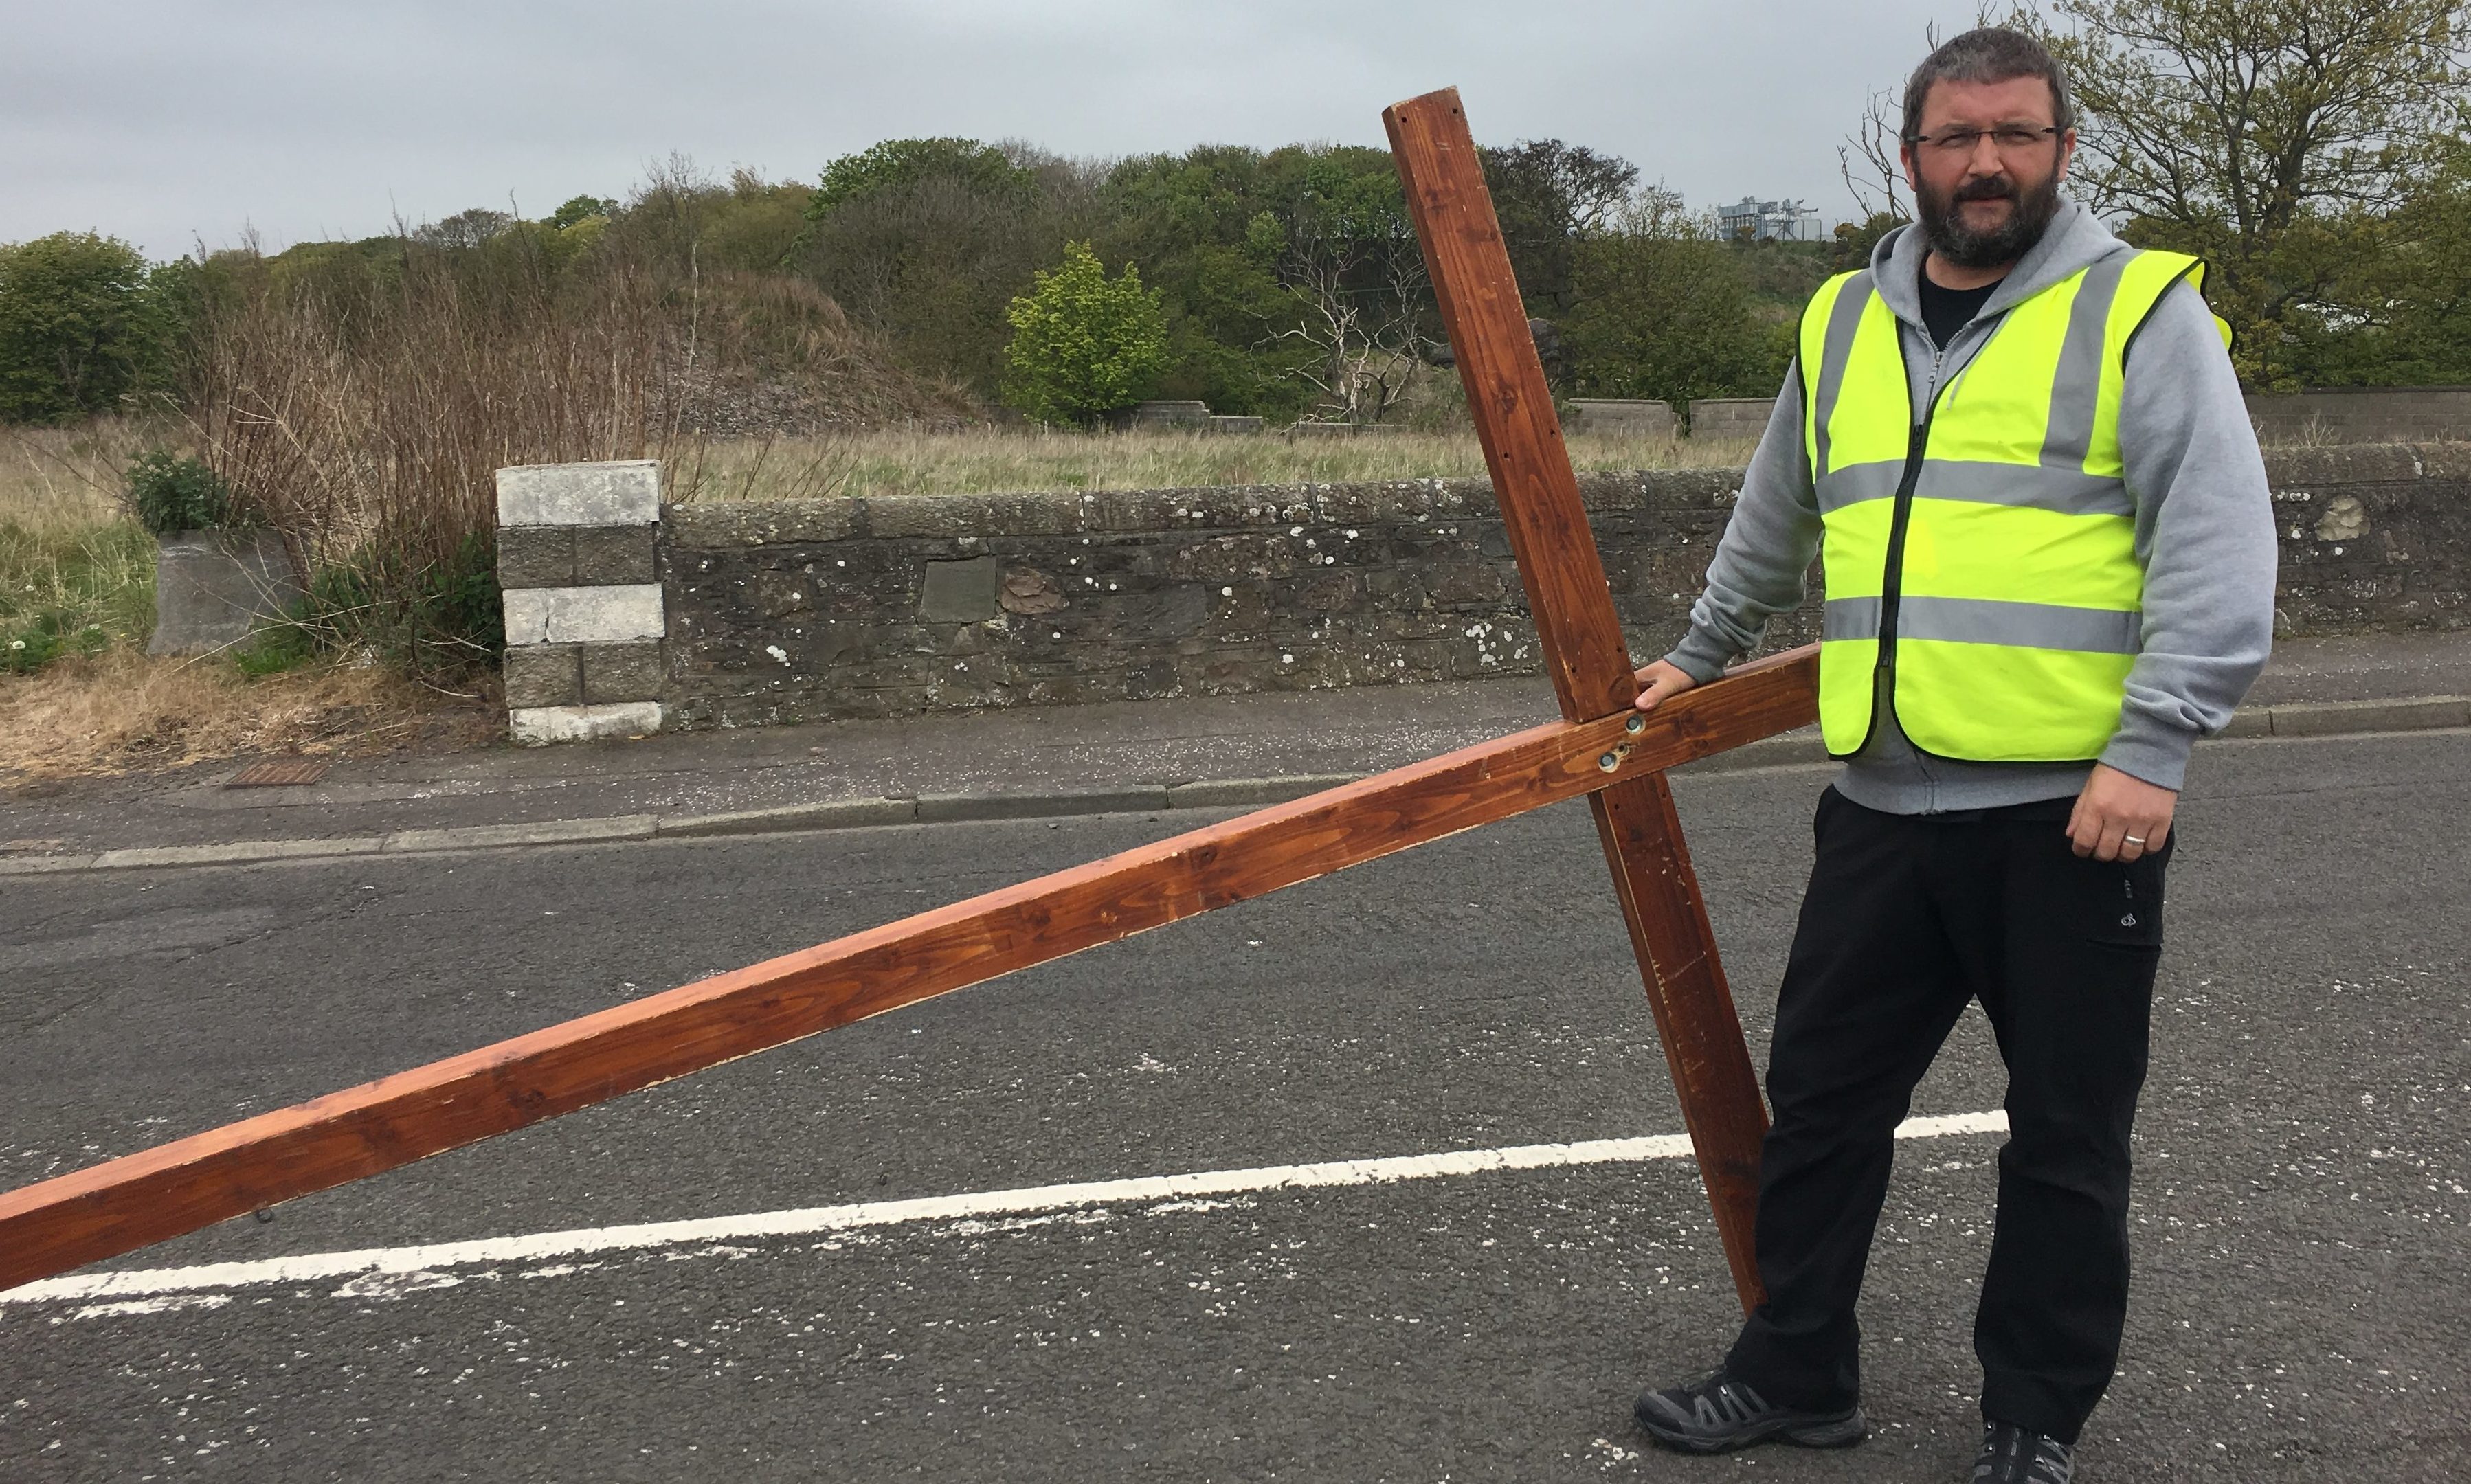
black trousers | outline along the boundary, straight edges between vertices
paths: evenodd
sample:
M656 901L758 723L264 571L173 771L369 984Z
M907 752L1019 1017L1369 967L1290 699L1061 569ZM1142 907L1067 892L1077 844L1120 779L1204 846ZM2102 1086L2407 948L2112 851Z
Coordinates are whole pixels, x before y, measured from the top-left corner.
M2151 995L2161 945L2163 879L2170 850L2127 865L2076 858L2063 832L2071 799L1941 817L1892 815L1858 806L1828 789L1816 813L1817 858L1779 997L1768 1079L1774 1122L1763 1147L1755 1248L1767 1297L1734 1343L1728 1368L1781 1403L1830 1409L1851 1404L1859 1391L1857 1299L1909 1096L1969 1001L1982 1002L2008 1071L2009 1139L2000 1153L1995 1232L1974 1327L1985 1415L2073 1442L2113 1375L2127 1305L2130 1124L2148 1063Z

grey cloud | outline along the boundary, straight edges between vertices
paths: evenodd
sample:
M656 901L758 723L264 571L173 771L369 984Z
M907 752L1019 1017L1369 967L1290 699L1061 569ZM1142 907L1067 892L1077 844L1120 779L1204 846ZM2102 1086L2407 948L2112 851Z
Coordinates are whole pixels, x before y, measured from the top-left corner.
M1038 4L544 3L355 5L139 3L74 8L17 1L0 68L0 144L15 168L0 204L0 241L89 226L132 240L156 256L232 242L252 224L269 244L382 232L397 213L415 221L510 199L535 214L578 191L620 192L673 150L718 170L741 163L794 177L883 137L929 132L1023 138L1070 154L1123 154L1221 142L1268 146L1310 138L1379 144L1379 107L1410 93L1456 82L1485 140L1555 135L1622 153L1703 206L1749 193L1811 197L1831 217L1848 212L1834 154L1869 89L1894 82L1916 59L1933 9L1912 0L1864 7L1788 0L1730 4L1483 3L1214 5L1083 0Z

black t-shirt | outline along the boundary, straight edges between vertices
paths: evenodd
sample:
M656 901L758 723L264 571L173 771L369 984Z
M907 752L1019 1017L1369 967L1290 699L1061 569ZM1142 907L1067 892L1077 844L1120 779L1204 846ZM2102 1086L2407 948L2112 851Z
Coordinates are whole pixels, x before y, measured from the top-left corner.
M1950 289L1940 286L1931 279L1925 269L1920 274L1920 306L1924 323L1936 345L1945 349L1957 332L1977 314L2001 280L1996 280L1974 289Z

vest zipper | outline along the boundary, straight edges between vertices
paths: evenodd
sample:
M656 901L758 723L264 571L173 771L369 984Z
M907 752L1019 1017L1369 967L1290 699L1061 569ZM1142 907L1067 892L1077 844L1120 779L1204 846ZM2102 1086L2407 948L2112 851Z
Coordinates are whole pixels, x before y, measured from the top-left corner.
M1894 497L1891 528L1885 555L1878 637L1879 650L1874 671L1873 707L1885 704L1893 714L1894 707L1894 673L1904 553L1913 502L1923 464L1929 432L1941 388L1940 377L1948 349L1934 344L1934 359L1920 418L1911 427L1905 466ZM1903 326L1898 329L1900 365L1907 365L1908 352ZM1875 714L1871 730L1876 732ZM1909 367L1905 377L1910 388Z

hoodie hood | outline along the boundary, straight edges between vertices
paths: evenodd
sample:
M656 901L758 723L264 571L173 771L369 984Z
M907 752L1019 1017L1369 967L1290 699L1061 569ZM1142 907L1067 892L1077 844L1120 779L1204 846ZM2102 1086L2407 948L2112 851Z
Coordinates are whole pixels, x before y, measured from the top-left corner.
M1979 313L1980 318L1995 315L2112 254L2131 250L2093 214L2075 200L2064 199L2043 234L1998 283ZM1902 321L1921 327L1919 277L1927 245L1916 223L1891 230L1874 247L1871 265L1876 290L1889 309Z

